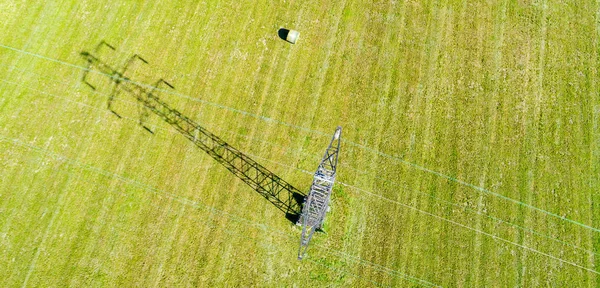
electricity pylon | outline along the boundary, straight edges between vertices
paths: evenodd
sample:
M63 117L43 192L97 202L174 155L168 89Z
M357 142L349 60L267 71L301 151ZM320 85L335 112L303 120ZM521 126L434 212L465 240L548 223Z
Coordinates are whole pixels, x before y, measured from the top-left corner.
M328 207L332 189L335 180L338 157L338 153L340 146L341 127L337 126L334 135L318 167L313 179L309 194L305 199L301 216L298 223L302 225L302 232L298 256L298 260L302 260L307 251L310 240L317 229L321 229Z

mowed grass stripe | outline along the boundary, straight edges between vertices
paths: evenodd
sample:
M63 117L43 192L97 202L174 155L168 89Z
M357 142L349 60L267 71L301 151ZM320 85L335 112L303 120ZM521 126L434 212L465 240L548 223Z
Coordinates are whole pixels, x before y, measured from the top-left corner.
M385 35L396 34L395 30L400 28L387 27L387 22L394 19L390 14L388 9L394 9L393 3L388 3L389 7L383 2L378 2L372 11L367 12L365 23L371 23L362 29L367 34L362 37L358 36L364 48L358 60L364 72L359 74L355 79L366 93L362 94L351 93L357 106L354 108L362 121L355 123L356 127L350 127L346 130L351 136L353 128L357 130L360 137L369 138L368 134L386 131L389 127L384 127L382 119L394 108L387 107L390 99L386 99L390 83L385 83L385 75L390 76L387 71L393 71L393 65L377 72L382 53L389 54L396 49L386 49L386 41L396 42ZM374 218L371 213L377 214L381 213L377 204L369 204L369 221L366 235L372 235L373 230L380 229L392 232L394 228L404 226L408 221L385 220ZM345 162L350 161L359 166L370 167L374 171L386 171L385 167L377 156L372 157L367 153L355 154L360 155L358 161L351 160L353 155L347 157ZM396 257L403 254L401 251L393 252L386 248L380 247L377 249L363 249L363 255L369 255L375 259L384 259L388 256L395 255ZM363 243L371 242L380 244L389 242L389 237L382 237L377 239L367 240ZM388 137L380 135L369 142L378 146ZM372 187L375 183L371 177L359 182ZM389 56L392 60L403 50L397 49L396 53ZM346 154L350 152L345 144L343 150ZM402 14L406 14L405 3L402 7ZM398 266L403 267L399 260L395 260ZM381 225L372 225L380 221ZM365 106L364 112L359 111ZM349 86L349 91L354 90ZM393 118L393 113L388 116ZM359 178L352 182L356 183ZM394 226L394 222L399 223Z
M591 152L590 163L590 172L594 175L600 175L600 162L594 159L600 159L600 145L596 144L600 142L600 94L597 81L590 81L590 98L595 100L593 106L591 138L590 148ZM600 193L589 193L591 199L589 208L593 211L590 216L593 223L600 223L600 209L597 208L600 201ZM596 52L595 57L591 57L592 59L591 75L592 79L598 79L600 75L600 53ZM593 46L596 50L600 49L600 25L596 24L594 29ZM600 235L595 234L590 237L595 251L600 252ZM600 178L594 176L590 182L590 191L598 191L600 186ZM595 267L600 267L600 257L589 257ZM600 18L600 4L596 4L596 12L594 18L597 22ZM600 285L600 279L596 278L592 280L596 286Z
M334 23L334 36L336 41L330 50L340 52L332 54L327 54L325 65L330 66L324 78L318 80L324 82L319 87L323 104L318 110L320 113L314 115L313 123L328 123L333 126L337 123L343 123L354 115L362 115L358 123L369 120L375 123L381 120L370 113L370 109L378 109L377 105L363 105L364 101L373 97L378 91L372 90L363 90L363 93L357 93L349 88L355 85L364 86L379 81L377 73L373 73L381 65L380 58L385 48L387 36L393 32L388 29L383 29L381 22L387 17L388 7L391 7L391 3L377 1L372 3L374 9L370 10L364 9L364 3L345 2ZM357 215L352 215L346 223L344 230L330 236L334 239L346 239L343 244L346 250L372 262L382 263L383 255L369 249L365 243L377 243L369 238L373 227L372 207L368 199L355 199L345 206L341 216L354 210ZM342 144L340 159L340 164L355 159L353 164L368 169L376 168L377 162L365 157L361 158L361 151L350 151ZM372 180L340 169L339 183L342 176L355 178L354 181L371 188ZM362 125L355 123L347 125L342 125L342 139L353 133L361 134L364 130L355 128ZM336 113L328 112L323 112L327 106L333 106L334 100L348 98L349 102ZM365 277L379 277L375 272L357 270L356 273ZM332 198L333 205L339 204L344 205L344 199L337 199L335 192ZM350 24L342 25L344 19L357 19ZM414 275L403 266L393 265L409 274ZM329 220L331 227L338 225L335 220ZM358 237L352 238L343 236L354 233ZM357 72L353 77L340 77L344 75L352 75ZM332 247L339 247L330 240ZM390 282L392 286L400 280ZM377 132L379 127L372 131ZM341 75L340 70L345 71ZM372 78L366 76L372 74Z
M443 97L443 92L439 86L444 80L443 69L439 60L446 47L445 43L448 38L445 32L452 23L452 13L440 3L435 3L427 7L427 33L424 39L422 52L420 60L422 68L419 72L418 88L413 97L415 103L412 112L418 115L414 122L413 133L420 139L421 153L415 153L413 158L422 163L428 163L435 158L436 149L434 149L437 136L435 132L439 123L434 115L439 111L437 98ZM431 198L424 198L418 207L431 211L436 209ZM425 249L436 249L437 245L445 240L442 237L435 235L432 241L428 241ZM432 261L428 263L437 265L426 267L421 267L421 271L436 271L442 268L439 261ZM420 187L427 186L430 176L425 174L414 183ZM426 221L418 228L422 230L430 230ZM477 236L475 236L473 250L478 249ZM477 262L473 261L473 269L477 269ZM460 270L453 272L455 275L460 274ZM438 193L434 187L433 193Z
M390 22L395 24L396 10L398 8L396 3L388 3L388 6L383 15L375 19L373 27L368 31L384 31L383 40L378 52L379 53L377 63L371 72L378 76L373 80L376 84L373 94L385 96L377 103L376 118L377 135L379 135L372 145L380 150L387 136L384 130L391 128L387 124L395 118L395 112L397 112L397 102L390 103L395 99L388 99L394 84L394 74L397 72L394 66L401 59L402 49L393 49L398 39L402 39L403 33L397 35L398 31L402 31L405 26L404 20L397 21L397 26L388 27ZM400 257L399 253L384 253L376 253L373 261L384 263L394 263L393 266L400 267L405 271L409 268L400 266ZM392 235L396 235L402 227L406 220L405 215L385 223L388 225L386 230ZM387 241L388 239L381 238L381 244L387 251L401 251L402 242L397 241ZM386 168L376 156L373 160L372 171L385 170ZM407 10L403 7L400 13L400 19L404 19ZM370 187L377 187L376 183L377 179L372 177ZM394 214L400 214L401 210L393 209ZM422 272L415 275L428 275ZM394 51L393 53L388 52L388 49ZM400 284L392 282L393 285ZM340 176L340 181L344 180ZM425 264L421 267L425 268Z
M211 258L216 260L210 261L206 267L210 271L214 271L212 276L220 282L224 280L227 264L231 261L227 258L231 257L233 246L229 245L224 249L216 250L214 255ZM213 94L216 94L217 101L226 101L231 98L229 92L229 83L235 75L235 69L233 64L235 60L232 53L230 54L225 64L218 68L225 68L224 73L230 77L229 80L221 81L221 85L215 87ZM224 204L217 207L227 207L224 211L228 212L235 209L238 201L245 201L241 199L248 199L251 197L241 197L237 196L239 190L250 190L236 178L232 193L223 193L226 195L221 195L220 202ZM228 126L229 119L222 117L218 113L214 113L209 123L213 123L219 126ZM225 228L228 222L223 219L217 222L221 229ZM239 20L246 23L251 19L251 13L244 18L247 20ZM222 237L217 237L213 240L218 240ZM225 175L229 178L234 177L230 175ZM255 194L251 196L260 197Z
M491 17L496 24L493 24L494 30L494 43L491 51L493 60L491 73L493 76L492 91L490 92L492 100L488 103L487 111L492 115L489 119L487 125L491 129L487 145L483 143L481 149L485 151L485 172L483 177L480 181L479 186L484 187L488 187L493 184L491 179L497 178L498 173L490 168L495 164L493 151L491 147L496 145L499 141L499 136L498 129L501 125L500 116L500 112L497 108L503 100L500 91L500 72L503 66L503 52L507 14L508 1L502 1L497 12L492 14ZM500 277L497 276L490 279L486 279L486 261L492 254L494 246L490 243L482 242L484 253L480 253L478 259L480 273L477 274L477 281L482 280L481 285L488 286L497 281ZM538 235L570 247L584 251L589 251L562 240L536 231L522 226L500 220L500 222L535 235ZM495 206L481 196L478 205L480 207L476 213L481 214L484 210L486 206ZM481 219L478 219L477 229L485 229L485 227L489 227L493 229L491 222L481 223ZM494 217L488 217L489 220L498 220Z
M214 261L207 262L199 259L201 269L197 273L208 274L217 279L221 279L223 273L219 273L224 262L228 261L227 257L230 253L226 252L231 248L218 249L217 246L202 252L202 257L214 259ZM215 193L207 195L210 200L206 202L218 207L225 207L225 212L236 205L228 205L238 192L240 183L236 181L231 185L226 186L231 189L231 193ZM213 241L217 243L222 242L222 235L217 232L228 222L223 219L215 219L214 222L218 229L212 229L202 237L199 243L202 247L210 246L209 241ZM215 179L217 183L225 182L232 177L229 173L221 173L216 177L210 177L207 175L203 175L202 184L206 184ZM220 63L220 60L223 59L223 54L218 54L216 64L215 69L226 68L231 66L232 57L229 58L227 63ZM210 117L209 123L219 124L223 122L219 119L217 114L209 114L204 117ZM224 93L219 93L226 81L214 87L214 91L210 93L220 97ZM189 116L189 109L184 109L183 113ZM215 42L209 45L222 45L222 42ZM216 26L220 23L211 20L211 24ZM220 166L216 171L225 171ZM165 98L165 93L161 93L160 97ZM171 25L166 23L161 25L166 27ZM178 106L177 102L169 104ZM223 72L229 73L228 69ZM208 271L215 271L209 274ZM197 187L206 187L204 185ZM202 153L200 150L196 152ZM167 65L171 63L167 62ZM176 44L172 41L171 43ZM148 18L154 20L156 19Z
M42 250L46 250L46 240L50 232L53 227L57 216L62 208L64 208L64 202L69 200L65 195L68 191L68 184L70 177L65 180L66 186L62 190L55 205L55 209L52 214L51 219L43 233L42 239L37 248L36 253L30 263L29 268L26 275L22 286L27 286L29 280L31 275L37 269L36 264ZM52 139L49 139L46 144L46 146L49 146ZM75 147L80 147L81 141L77 141L80 142ZM85 139L85 137L82 137L81 139ZM67 109L64 106L63 109Z
M482 110L485 109L491 115L485 124L488 128L489 133L487 141L481 141L478 149L484 153L480 163L483 173L481 174L478 186L483 187L489 187L491 181L488 179L494 179L495 171L491 171L490 167L494 164L491 148L497 141L497 132L499 117L499 112L496 108L501 100L501 96L498 92L498 71L500 71L502 66L502 52L501 48L503 44L508 1L502 1L498 10L494 15L493 10L487 18L492 18L486 22L492 22L494 33L493 37L495 41L492 45L491 55L492 61L492 69L489 73L493 75L494 84L492 84L491 99L488 103L482 103ZM474 275L476 285L487 286L492 284L488 282L480 283L481 279L485 282L485 278L487 260L493 253L493 247L490 242L482 241L481 235L476 238L475 243L479 242L476 250L474 254L478 255L475 269L481 272ZM486 206L490 206L483 195L479 195L476 214L482 214ZM479 217L474 228L478 230L488 230L484 228L489 226L489 222L482 223L483 218ZM531 231L527 229L520 229L529 233ZM515 225L511 227L523 228L521 226ZM533 230L534 234L539 235L538 231ZM488 281L494 282L493 277ZM558 240L554 238L548 237L549 239ZM491 220L494 218L487 218ZM560 240L557 241L564 243Z
M3 193L4 202L7 204L13 204L12 208L7 208L6 212L12 214L9 221L2 226L3 230L11 241L7 248L13 248L2 252L7 261L3 263L5 275L2 280L5 283L12 283L12 286L22 285L26 275L33 270L41 250L47 247L40 247L41 244L45 244L48 230L52 226L54 217L56 211L52 208L57 205L57 200L44 194L39 192L41 184L36 185L35 181L24 182L21 187L16 186L12 186L9 191L22 192L16 198L7 193ZM65 188L63 179L54 179L54 181L46 183L43 188L48 190ZM37 166L34 173L30 173L33 180L49 172L43 170L41 161L33 164ZM31 219L23 218L21 212L27 211L35 215L35 223L30 223ZM15 198L22 200L19 204L10 201ZM54 171L50 171L50 175L56 175ZM40 205L40 200L47 205ZM22 229L14 231L17 227ZM24 166L26 170L30 166ZM15 262L18 258L19 262Z
M65 202L69 201L70 191L67 187L68 187L72 175L69 175L64 181L65 185L61 190L57 198L57 201L54 205L52 214L49 222L42 235L42 239L36 248L36 252L30 263L21 287L27 287L30 278L32 274L35 271L37 262L41 252L46 249L45 245L50 232L54 229L55 222L62 209L64 209ZM81 148L83 142L86 137L80 137L74 147L76 155L83 151ZM59 115L65 113L67 109L65 104L59 112ZM47 142L45 146L49 147L52 140L52 136ZM52 110L46 110L45 112L49 114L56 113ZM49 118L50 115L39 114L44 118Z
M282 42L276 49L278 59L283 59L284 63L279 65L278 70L283 69L281 73L276 73L278 81L273 88L272 95L267 97L274 100L273 114L280 110L285 111L285 107L294 107L298 105L298 99L289 96L296 92L292 89L299 89L301 94L304 89L303 83L295 77L301 73L295 74L290 71L299 70L304 71L310 66L312 61L311 56L310 61L302 61L303 55L302 50L298 49L295 45L286 42ZM286 9L285 18L290 19L294 13L296 16L293 21L284 21L283 23L288 24L283 28L296 29L300 29L304 26L309 25L305 19L307 14L310 15L311 11L308 11L306 5L300 5L297 11ZM273 129L269 129L267 134L261 137L252 136L252 140L264 139L272 146L272 143L281 142L280 132ZM299 141L293 142L295 138L300 137L295 132L289 133L285 140L288 144L284 149L288 149L288 145L293 149L301 153L305 153L302 149L303 141ZM288 113L284 113L279 116L284 121L290 121L287 119L298 119L300 109L296 109ZM258 124L259 119L254 119L255 127L254 131L258 132L260 128ZM281 155L281 149L275 151L271 151L271 155ZM307 187L297 187L300 189L306 191ZM239 127L245 130L243 122ZM329 11L324 6L321 11ZM266 147L261 146L261 151ZM308 95L303 95L304 98ZM248 151L253 152L253 149Z
M377 121L375 127L378 137L374 146L380 148L389 148L389 131L392 122L401 121L398 117L401 113L400 104L401 97L393 97L393 92L404 83L395 79L404 73L404 67L402 63L405 52L406 15L408 10L406 1L402 3L388 3L388 9L383 13L376 10L371 13L375 14L373 21L364 21L372 24L372 26L366 26L368 37L364 37L376 42L382 38L384 43L379 46L377 65L372 68L372 74L377 75L373 81L373 89L370 94L383 96L375 102L377 109L375 113ZM409 266L402 264L402 252L407 245L405 241L389 241L386 236L374 240L381 246L372 257L376 259L384 259L384 263L393 263L392 265L406 270ZM395 219L383 220L378 219L375 221L383 221L384 225L382 225L389 235L395 235L401 239L411 234L405 231L405 223L410 223L406 215L398 207L387 211L392 215L398 215ZM340 177L338 181L345 181L350 178L365 176L372 179L369 184L372 189L377 189L379 180L375 177L368 177L365 169L361 170L354 169L344 161L340 165L340 170L345 177ZM379 156L374 156L371 166L375 166L376 172L388 169ZM372 31L384 31L384 37L379 37ZM420 277L428 277L422 274L416 274ZM397 194L387 197L397 198ZM350 74L351 72L347 70L343 74ZM349 173L346 169L350 169L353 173ZM382 73L384 80L380 81ZM362 97L362 95L355 95L355 97ZM357 179L354 179L353 183L357 183ZM346 65L347 69L353 66ZM393 23L390 28L388 23ZM351 126L344 129L352 129ZM390 50L395 51L390 54ZM343 84L348 88L348 84Z
M254 90L260 93L261 97L259 109L270 109L271 103L278 103L276 98L273 100L269 95L272 88L272 81L268 81L260 84L260 86L255 86L257 90ZM272 75L267 78L272 80L278 62L276 57L271 59L267 58L270 61L265 61L258 72L261 74L266 73L265 75ZM259 213L259 215L265 213L264 217L269 218L273 217L268 214L272 214L274 210L268 209L259 209L264 211L263 213ZM266 263L268 271L270 272L273 266L269 263L272 263L270 261ZM251 138L256 131L252 130L248 132ZM229 95L230 93L226 91L222 93L224 94ZM268 137L268 133L262 136L268 138ZM228 100L233 99L230 97L224 98ZM231 86L227 86L227 90L229 90ZM221 278L224 274L219 274ZM239 202L239 199L234 200ZM235 199L231 197L232 201ZM268 273L271 275L273 273Z

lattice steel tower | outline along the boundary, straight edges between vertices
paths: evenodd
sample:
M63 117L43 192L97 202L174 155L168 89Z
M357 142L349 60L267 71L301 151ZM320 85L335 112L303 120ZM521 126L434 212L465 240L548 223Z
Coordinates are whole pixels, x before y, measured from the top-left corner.
M304 257L307 251L309 243L315 231L321 227L328 209L329 202L332 189L335 180L338 157L338 153L340 146L341 127L337 126L334 135L320 163L314 176L310 191L305 199L301 216L298 223L302 225L302 232L298 257L299 261Z

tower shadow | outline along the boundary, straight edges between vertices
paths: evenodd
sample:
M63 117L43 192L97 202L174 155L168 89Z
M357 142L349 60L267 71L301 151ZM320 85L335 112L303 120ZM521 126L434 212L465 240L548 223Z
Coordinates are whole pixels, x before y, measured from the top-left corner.
M90 52L83 51L79 54L86 60L87 67L81 80L95 91L95 86L88 82L88 75L92 71L107 77L112 87L112 91L107 102L107 108L121 119L121 117L114 109L112 103L117 96L122 94L134 98L140 105L139 125L154 135L152 130L145 125L146 118L152 113L171 126L183 136L193 143L198 148L206 153L281 211L285 213L285 217L292 223L296 223L301 213L303 200L305 195L299 190L275 174L200 125L170 106L157 96L156 92L175 88L163 79L158 80L154 85L142 84L131 80L124 74L134 61L148 62L136 54L127 61L121 69L114 68ZM102 41L95 49L96 54L101 49L109 48L114 51L113 47Z

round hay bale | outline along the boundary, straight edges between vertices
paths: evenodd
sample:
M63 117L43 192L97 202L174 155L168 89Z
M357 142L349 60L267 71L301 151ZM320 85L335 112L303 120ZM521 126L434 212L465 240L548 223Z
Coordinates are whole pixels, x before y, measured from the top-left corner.
M295 44L299 37L300 33L298 31L294 30L289 30L288 35L287 33L286 41L291 42L289 43Z

